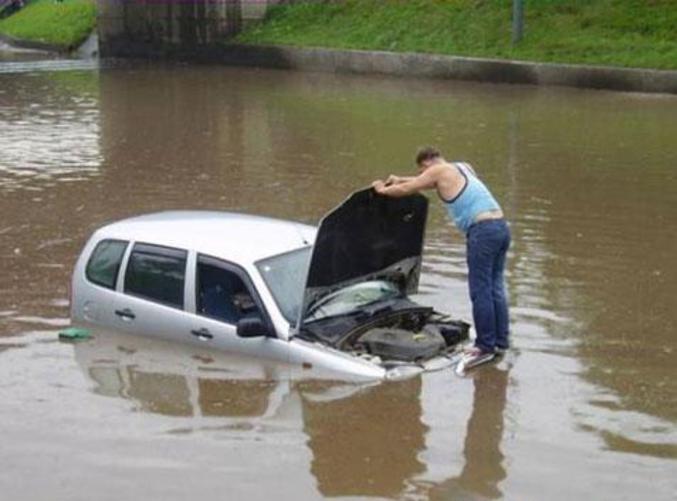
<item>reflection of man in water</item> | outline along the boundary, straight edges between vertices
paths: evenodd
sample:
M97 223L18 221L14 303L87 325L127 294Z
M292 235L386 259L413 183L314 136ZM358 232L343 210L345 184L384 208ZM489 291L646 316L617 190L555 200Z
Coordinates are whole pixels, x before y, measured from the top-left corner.
M501 498L502 494L497 485L507 476L503 464L504 457L500 449L504 425L504 415L508 382L508 371L501 370L494 366L490 366L474 374L474 396L472 413L468 421L464 447L465 464L459 476L437 485L430 493L432 499L463 499L462 493L478 494L489 499Z
M415 159L420 175L412 177L402 177L390 175L386 182L378 180L371 183L377 193L388 196L400 197L429 189L435 189L455 224L467 237L467 257L470 295L473 307L473 316L477 337L466 358L466 365L491 359L496 351L502 351L508 348L508 309L504 286L504 272L506 255L510 242L510 233L500 206L470 165L464 162L447 162L436 148L428 147L420 149Z

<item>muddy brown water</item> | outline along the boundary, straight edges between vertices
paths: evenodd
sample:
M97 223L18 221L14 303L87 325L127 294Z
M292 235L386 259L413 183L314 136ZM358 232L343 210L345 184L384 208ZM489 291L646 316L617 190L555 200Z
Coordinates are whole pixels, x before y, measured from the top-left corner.
M350 497L425 499L673 499L677 498L677 98L669 96L313 74L201 66L130 64L94 68L77 62L0 62L0 455L0 491L3 499L244 499ZM390 173L410 171L416 146L435 143L451 158L471 160L501 200L514 232L508 272L514 351L500 363L460 379L448 370L397 383L365 385L291 378L292 369L98 330L93 341L73 345L57 341L57 331L68 324L68 283L74 261L87 236L101 224L130 215L172 208L233 210L314 222L352 191ZM449 225L439 203L432 196L419 301L469 319L463 237Z

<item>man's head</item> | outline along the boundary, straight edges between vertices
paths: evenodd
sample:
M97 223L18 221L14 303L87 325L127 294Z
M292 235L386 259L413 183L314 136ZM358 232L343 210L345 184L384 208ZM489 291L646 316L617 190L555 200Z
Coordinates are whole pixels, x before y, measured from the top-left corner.
M434 147L430 146L421 147L417 152L415 160L417 168L422 172L426 170L429 167L442 160L443 158L440 151Z

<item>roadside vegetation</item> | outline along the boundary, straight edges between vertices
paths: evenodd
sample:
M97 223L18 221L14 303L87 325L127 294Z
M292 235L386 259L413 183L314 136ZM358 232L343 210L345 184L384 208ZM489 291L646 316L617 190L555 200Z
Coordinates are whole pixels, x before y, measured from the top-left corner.
M260 44L277 44L337 48L419 52L567 63L579 63L669 69L677 69L677 0L524 0L525 28L523 40L514 48L511 44L512 0L308 0L298 3L273 6L264 20L250 27L237 38L238 42Z
M58 2L51 0L33 0L27 4L25 8L4 19L0 20L0 33L18 39L41 42L59 46L65 49L74 48L84 41L94 28L96 21L96 8L93 0L65 0Z

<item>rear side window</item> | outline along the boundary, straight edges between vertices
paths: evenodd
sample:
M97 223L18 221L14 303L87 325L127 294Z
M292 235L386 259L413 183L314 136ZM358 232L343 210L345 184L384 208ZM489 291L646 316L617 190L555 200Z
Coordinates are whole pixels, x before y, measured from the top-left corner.
M85 274L89 281L98 285L112 289L116 288L116 281L121 262L128 242L117 240L102 240L95 248L87 264Z
M183 309L184 303L184 287L187 252L183 250L145 244L136 244L133 249L127 266L124 289L125 293L134 295L170 306Z

